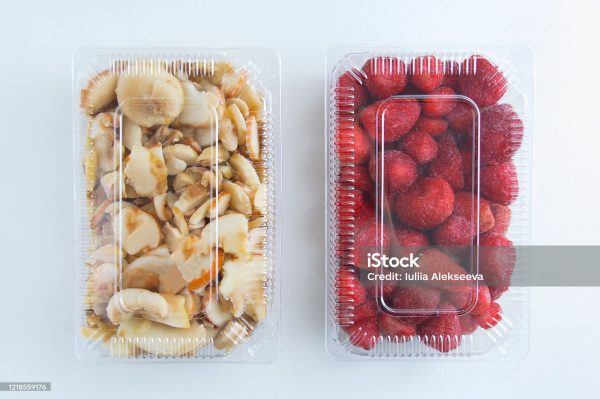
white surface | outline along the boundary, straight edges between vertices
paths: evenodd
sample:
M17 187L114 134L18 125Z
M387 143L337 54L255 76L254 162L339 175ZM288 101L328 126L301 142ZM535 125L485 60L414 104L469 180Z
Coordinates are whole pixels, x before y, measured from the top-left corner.
M213 1L138 2L104 1L85 6L81 3L7 1L0 4L0 108L3 117L0 165L1 252L0 301L0 381L52 381L52 393L14 394L18 397L193 397L423 397L591 397L600 387L597 371L599 324L597 313L598 289L535 289L532 304L530 355L519 364L412 363L408 362L338 362L324 354L323 233L323 107L324 55L330 46L344 43L425 44L513 43L529 45L536 56L534 234L536 243L600 243L598 206L597 149L600 144L597 125L598 61L597 47L599 7L598 2L530 2L506 0L494 2L372 1L307 1L285 4L281 2ZM140 46L266 46L279 51L283 67L284 193L284 224L281 344L278 360L270 365L103 365L78 363L73 348L74 285L71 150L71 55L83 45Z

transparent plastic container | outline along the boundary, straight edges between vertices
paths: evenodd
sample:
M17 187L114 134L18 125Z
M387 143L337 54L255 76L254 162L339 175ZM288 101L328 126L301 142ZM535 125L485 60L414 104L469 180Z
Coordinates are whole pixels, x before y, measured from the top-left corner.
M280 63L276 52L257 49L83 49L74 58L74 155L77 244L77 282L76 349L81 359L96 361L202 361L265 362L274 360L278 343L280 243L279 235L280 205Z
M384 46L378 47L337 47L328 53L327 102L327 246L326 279L327 299L326 348L333 357L345 359L373 359L380 358L518 360L528 352L529 290L526 285L529 260L526 251L515 252L515 248L530 245L532 133L531 121L532 61L530 50L520 47L499 47Z

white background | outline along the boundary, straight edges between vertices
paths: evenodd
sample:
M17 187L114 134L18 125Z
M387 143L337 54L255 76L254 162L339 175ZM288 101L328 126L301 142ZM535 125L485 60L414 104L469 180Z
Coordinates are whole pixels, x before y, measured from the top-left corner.
M598 180L599 57L598 46L600 7L597 1L388 1L304 1L287 4L282 1L104 1L92 2L55 0L50 2L4 1L0 6L0 109L1 115L0 194L0 381L52 381L54 392L34 394L30 397L82 398L219 397L486 397L590 397L600 389L597 361L600 356L598 304L599 289L534 289L532 304L530 354L519 364L412 363L408 362L339 362L324 353L323 113L325 52L335 44L524 44L533 48L536 63L534 196L534 242L541 244L577 243L600 244L600 220L597 209L600 192ZM78 363L73 350L74 281L71 140L71 57L78 48L89 45L130 46L259 46L277 49L282 59L284 202L282 316L279 358L269 365L202 364L116 365Z

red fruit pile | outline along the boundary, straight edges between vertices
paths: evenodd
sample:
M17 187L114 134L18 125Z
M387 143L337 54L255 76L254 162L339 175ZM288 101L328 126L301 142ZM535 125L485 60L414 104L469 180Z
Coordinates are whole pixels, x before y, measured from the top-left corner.
M502 319L502 310L496 300L508 289L515 261L513 243L505 237L511 221L510 205L518 197L518 179L512 159L523 141L523 123L510 104L498 104L508 89L507 79L492 62L479 55L474 55L461 62L447 61L428 55L408 61L393 57L376 57L368 60L362 68L345 72L339 79L335 91L338 119L335 142L340 166L335 196L338 222L338 253L341 263L336 279L338 324L348 333L348 340L356 346L371 350L381 338L402 343L417 335L426 344L442 352L453 350L459 345L463 336L472 333L478 328L491 328ZM463 274L473 273L465 250L478 241L480 245L479 269L485 280L485 284L449 287L440 285L398 287L387 281L379 291L367 278L367 253L375 252L403 256L410 252L421 251L421 270L426 273L447 272ZM399 316L382 311L381 303L409 313ZM445 251L426 246L458 247ZM469 310L467 314L459 316L461 309ZM478 158L480 162L479 175L476 163Z

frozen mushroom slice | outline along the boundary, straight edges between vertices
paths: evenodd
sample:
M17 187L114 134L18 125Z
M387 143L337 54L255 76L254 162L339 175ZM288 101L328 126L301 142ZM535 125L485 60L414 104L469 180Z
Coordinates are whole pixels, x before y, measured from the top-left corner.
M223 275L219 287L219 294L233 305L233 316L238 317L246 312L247 305L251 304L255 305L265 301L266 270L265 263L263 258L254 256L249 260L238 259L226 261L223 266Z
M242 259L247 259L251 256L248 246L248 222L246 217L238 212L224 215L212 220L202 231L200 238L199 246L202 253L207 254L216 246L222 248L224 252L235 256Z
M252 163L252 162L238 153L233 153L229 158L229 162L232 167L239 176L242 181L246 184L253 190L259 189L260 184L260 180Z
M229 193L231 195L230 202L230 208L235 210L245 215L250 215L252 211L252 206L251 201L249 197L242 187L230 181L223 181L222 186L222 190Z
M200 165L206 167L210 167L219 164L228 160L230 156L230 152L226 150L222 144L218 144L218 145L210 147L205 148L199 156L197 161Z
M138 195L151 197L163 193L167 191L167 168L163 156L162 146L159 144L152 144L147 148L140 145L134 146L128 158L124 171L127 180Z
M85 88L81 89L81 94L80 103L82 108L89 114L93 115L95 114L116 100L116 89L119 75L109 70L104 70L91 78Z
M178 117L182 111L184 102L184 90L179 80L159 65L152 62L142 62L139 69L134 66L122 73L118 80L116 91L119 106L123 113L127 117L142 127L150 127L158 125L168 125Z
M247 131L246 121L242 113L236 103L232 103L227 106L227 113L228 117L232 122L237 132L238 138L238 145L242 145L245 144L246 136L246 129Z
M267 210L267 193L265 184L260 184L254 195L253 202L254 207L261 215L265 215Z
M221 82L221 89L226 97L235 97L242 92L243 88L244 88L248 78L248 72L244 69L240 68L238 69L234 69L227 72L223 75Z
M230 119L227 118L220 121L218 130L220 142L226 150L232 152L236 150L238 145L238 134L234 131L234 127Z
M96 114L93 120L90 133L90 137L93 141L94 145L93 147L98 160L98 165L103 172L110 172L118 169L121 163L121 157L123 152L123 148L119 140L115 138L115 120L113 114L108 112Z
M163 193L153 197L153 202L154 210L156 214L161 221L165 222L171 219L172 213L169 208L167 202L167 197L168 193Z
M122 127L123 143L126 148L131 151L135 145L143 145L143 131L141 127L136 123L127 118L128 117L123 116L122 121Z
M153 216L135 207L127 207L121 209L116 215L113 221L113 229L115 237L117 237L124 251L128 254L134 255L152 248L158 246L161 240L161 233L159 225Z
M214 170L206 171L202 176L200 183L203 186L211 189L214 191L220 191L221 185L223 180L223 176L220 172L220 166L218 172Z
M169 262L168 264L170 253L169 248L164 244L143 253L134 260L129 263L126 268L126 271L140 269L159 275L166 273L169 267Z
M87 284L90 291L91 298L91 303L90 304L95 314L102 315L106 315L106 308L111 298L118 289L119 275L119 266L114 263L105 263L95 267L88 278Z
M186 217L192 214L197 206L205 201L210 195L210 190L202 185L201 183L194 183L184 189L182 193L178 199L174 204L174 208L178 208Z
M255 116L250 116L246 121L245 143L248 154L251 160L256 161L260 160L260 144L258 132L258 127Z
M177 126L181 126L199 128L205 128L211 126L217 119L217 113L216 106L219 100L213 93L206 91L200 91L195 83L188 81L181 83L183 89L185 101L183 108L179 116L174 120L173 124Z
M237 106L241 113L244 118L248 118L250 114L250 110L247 104L243 99L236 97L231 97L233 98L229 98L225 101L227 106L234 104Z
M218 295L216 290L209 290L202 299L201 303L201 307L202 311L207 319L214 325L218 327L222 327L233 318L232 314L224 307L221 306L218 300Z

